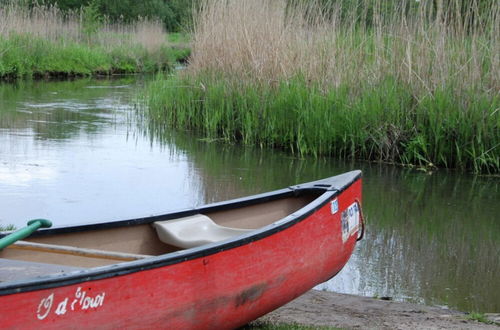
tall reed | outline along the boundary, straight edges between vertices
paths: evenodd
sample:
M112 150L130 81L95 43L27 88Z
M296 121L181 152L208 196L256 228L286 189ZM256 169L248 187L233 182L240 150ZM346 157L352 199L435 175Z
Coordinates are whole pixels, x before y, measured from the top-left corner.
M432 1L421 0L418 4L404 0L394 7L390 16L383 11L379 2L373 2L370 12L332 6L327 13L313 2L301 2L294 7L284 0L221 1L203 1L194 21L193 51L189 67L180 79L169 82L159 82L151 88L156 94L150 93L153 116L177 125L200 129L207 135L258 144L285 147L302 154L335 155L421 165L468 168L474 171L499 172L500 165L500 4L492 2L490 7L479 12L478 0L473 0L466 14L477 19L450 18L434 7ZM410 4L413 10L410 16L407 11Z
M12 34L27 34L51 41L62 41L60 40L79 42L87 41L86 28L88 17L86 17L85 7L77 11L64 12L54 5L36 5L30 8L11 3L0 8L0 36L7 37ZM100 17L92 42L108 49L117 46L127 46L140 44L150 50L157 49L165 43L166 34L160 22L139 18L135 23L111 23L103 17Z

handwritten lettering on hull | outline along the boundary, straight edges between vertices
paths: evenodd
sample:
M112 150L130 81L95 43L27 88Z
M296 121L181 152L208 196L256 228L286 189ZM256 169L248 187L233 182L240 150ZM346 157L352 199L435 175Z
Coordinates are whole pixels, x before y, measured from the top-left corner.
M37 318L41 320L45 319L48 315L52 313L58 316L62 316L69 312L75 311L96 309L100 307L104 304L105 292L96 295L92 295L87 291L81 289L83 288L78 287L75 293L72 297L65 297L59 298L53 293L42 299L39 304L37 310Z

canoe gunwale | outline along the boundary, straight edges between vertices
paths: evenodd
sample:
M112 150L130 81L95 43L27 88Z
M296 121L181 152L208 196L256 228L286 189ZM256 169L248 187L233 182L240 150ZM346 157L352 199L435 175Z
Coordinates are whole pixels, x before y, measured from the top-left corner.
M72 273L48 275L25 280L0 283L0 296L46 289L104 279L162 267L194 259L201 258L251 243L280 232L306 219L332 199L340 194L355 182L361 178L361 171L352 171L340 175L321 180L293 186L278 190L236 199L210 204L197 208L183 210L167 214L112 222L54 228L41 230L35 233L32 237L38 237L62 233L114 228L130 225L148 224L157 221L173 219L200 213L205 213L228 210L275 200L282 198L297 196L303 192L324 192L308 204L291 214L275 222L234 238L193 248L182 250L138 260L98 267L90 268ZM1 238L4 233L0 233Z

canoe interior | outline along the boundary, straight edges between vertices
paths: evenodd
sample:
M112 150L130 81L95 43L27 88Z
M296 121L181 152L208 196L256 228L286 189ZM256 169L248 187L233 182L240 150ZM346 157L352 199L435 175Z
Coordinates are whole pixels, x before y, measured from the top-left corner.
M160 241L156 232L151 223L112 228L60 234L48 236L35 237L24 240L32 242L59 245L116 252L156 256L180 250L180 249ZM256 229L270 224L294 212L308 204L318 197L322 192L304 192L298 196L284 198L234 209L214 212L204 213L219 225L235 228ZM43 264L48 264L46 273L53 273L56 268L58 272L71 271L75 269L88 268L119 263L116 259L98 258L53 252L25 250L21 249L7 248L0 252L0 281L4 281L9 278L8 269L19 269L20 261L38 263L31 268L39 270ZM54 268L53 264L67 267ZM14 265L8 268L10 262Z

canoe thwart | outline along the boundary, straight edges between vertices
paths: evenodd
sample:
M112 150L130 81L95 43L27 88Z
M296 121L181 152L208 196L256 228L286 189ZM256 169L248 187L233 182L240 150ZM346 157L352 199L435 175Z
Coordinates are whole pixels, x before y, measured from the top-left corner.
M207 216L202 214L195 215L177 219L154 222L154 226L161 241L167 244L182 248L191 248L228 239L251 231L254 229L243 229L220 226Z
M153 257L149 255L136 254L120 252L108 251L61 245L39 243L24 241L18 241L7 247L13 249L20 249L37 251L44 252L66 254L92 258L110 259L124 261L129 261Z

